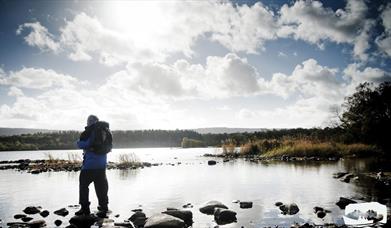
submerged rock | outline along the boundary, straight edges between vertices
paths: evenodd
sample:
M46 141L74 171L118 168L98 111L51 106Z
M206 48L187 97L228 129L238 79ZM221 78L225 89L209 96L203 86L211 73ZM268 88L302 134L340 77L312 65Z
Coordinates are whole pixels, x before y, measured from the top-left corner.
M15 216L14 214L14 219L20 219L26 217L26 215L24 214L16 214Z
M279 207L283 205L283 203L281 202L277 202L276 201L275 206Z
M217 163L217 162L213 160L209 160L208 163L208 165L216 165Z
M46 217L50 214L49 211L45 210L41 212L40 211L40 215L45 218Z
M39 208L34 206L31 206L27 207L22 211L26 214L35 214L40 213L40 209L37 209Z
M168 210L164 212L162 212L162 213L170 215L183 220L186 224L187 226L191 226L193 223L193 215L191 211L187 210Z
M73 216L69 221L69 223L75 226L80 228L81 227L89 227L95 223L99 219L96 216L92 215L83 215L79 216Z
M145 225L147 218L145 214L146 213L144 213L140 211L136 211L128 220L130 221L135 225L133 226L139 227L143 227Z
M158 214L160 215L155 215L148 218L144 227L147 228L186 228L185 223L183 220L170 215L164 214Z
M335 204L339 207L341 208L339 209L345 209L345 208L347 205L357 203L356 201L343 197L340 197L339 201Z
M237 221L236 214L237 213L233 211L228 209L216 208L214 214L214 218L217 224L219 225L223 225L235 222Z
M240 208L244 209L251 208L252 208L253 204L253 202L246 201L248 202L244 201L246 202L240 202L239 205L240 203Z
M210 201L206 203L198 210L202 213L210 215L213 215L215 211L215 207L216 208L228 209L229 208L220 202L218 201Z
M56 226L60 226L62 223L62 221L60 220L55 220L54 223Z
M338 179L346 175L347 174L349 173L346 172L338 172L333 174L333 178L334 178Z
M28 224L30 228L36 228L45 227L46 225L46 224L45 220L36 220L34 221L28 223Z
M20 219L24 222L28 222L34 219L31 217L23 217Z
M298 208L297 204L293 203L289 204L284 204L279 207L279 210L280 208L282 214L287 215L293 215L299 212L299 208Z
M53 213L57 215L65 217L66 216L70 213L69 212L66 208L62 208L60 209L53 212Z

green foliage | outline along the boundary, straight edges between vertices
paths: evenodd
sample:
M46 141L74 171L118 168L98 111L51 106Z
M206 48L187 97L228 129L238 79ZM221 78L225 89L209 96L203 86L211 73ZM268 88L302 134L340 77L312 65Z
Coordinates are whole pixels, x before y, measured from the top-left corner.
M343 129L345 129L349 140L353 142L362 142L371 144L375 144L383 148L384 151L390 149L391 142L389 139L389 132L391 128L391 82L384 82L376 87L371 83L366 82L361 84L356 88L356 92L351 96L346 98L344 105L346 110L342 115L341 120Z
M205 145L202 141L188 138L189 137L185 137L182 139L181 146L183 148L190 148L201 147L205 147Z

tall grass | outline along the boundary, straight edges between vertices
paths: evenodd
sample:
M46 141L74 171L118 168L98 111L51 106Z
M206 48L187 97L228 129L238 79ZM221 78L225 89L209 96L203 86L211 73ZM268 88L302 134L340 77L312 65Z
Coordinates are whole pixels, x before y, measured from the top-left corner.
M222 145L222 153L225 155L232 155L236 153L236 142L234 140L230 139L226 140L225 140Z
M45 152L44 155L46 159L44 159L48 161L47 162L52 163L56 163L61 159L59 159L55 157L54 156L53 154L49 152Z
M140 164L140 159L133 153L128 153L124 154L120 154L118 158L119 162L119 165L125 166L138 165Z
M80 155L80 153L69 153L67 154L69 163L75 163L73 164L80 163L81 163L82 159Z

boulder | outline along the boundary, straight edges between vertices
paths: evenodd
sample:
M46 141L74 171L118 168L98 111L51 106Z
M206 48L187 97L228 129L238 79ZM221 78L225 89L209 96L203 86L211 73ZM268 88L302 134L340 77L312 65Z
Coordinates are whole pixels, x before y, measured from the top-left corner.
M30 228L36 228L45 227L46 225L46 224L45 220L36 220L34 221L28 223L28 224Z
M10 222L6 224L8 225L7 226L10 228L21 228L26 227L26 228L30 226L26 223L22 222Z
M26 215L24 214L16 214L15 216L14 214L14 219L20 219L26 217Z
M316 214L318 218L324 218L326 216L326 212L324 211L317 211Z
M349 183L350 181L354 176L353 174L348 174L346 175L340 179L342 181L346 183Z
M49 211L45 210L41 212L40 211L40 215L45 218L46 217L50 214Z
M287 215L293 215L299 212L299 208L298 207L295 203L290 203L292 204L284 204L279 207L279 210L280 208L282 214Z
M147 228L185 228L186 226L183 220L180 219L170 215L164 214L158 214L160 215L155 215L148 218L144 227Z
M233 211L228 209L216 208L214 214L214 219L218 225L223 225L235 222L237 221L236 214L237 213Z
M34 219L31 217L23 217L20 219L24 222L28 222Z
M228 209L229 208L220 202L218 201L210 201L206 203L198 210L202 213L210 215L213 215L215 211L215 207L216 208Z
M333 174L333 178L334 178L338 179L346 175L347 174L349 173L346 172L338 172Z
M32 174L37 174L41 173L41 170L37 169L33 169L29 172Z
M187 210L169 210L162 212L162 213L170 215L180 219L184 221L187 226L191 226L193 223L193 215L191 211Z
M65 217L66 216L70 213L69 212L66 208L62 208L60 209L53 212L53 213L57 215Z
M238 203L240 204L240 208L244 209L251 208L252 208L253 204L253 202L246 201L248 202L245 201L243 202Z
M217 163L217 162L213 160L209 160L208 163L208 165L216 165Z
M341 208L339 209L345 209L346 206L350 204L357 203L356 201L343 197L340 197L339 201L335 204L339 207Z
M136 211L128 220L132 222L133 223L135 227L143 227L145 224L147 219L145 213L144 213L140 211Z
M60 220L55 220L54 223L56 226L60 226L62 223L62 221Z
M276 201L275 206L279 207L283 205L283 203L281 202L277 202Z
M28 206L30 207L27 207L22 211L26 214L35 214L40 213L40 209L39 211L38 207L32 206Z
M95 223L99 219L96 216L92 215L83 215L79 216L73 216L69 221L69 223L77 227L89 227Z

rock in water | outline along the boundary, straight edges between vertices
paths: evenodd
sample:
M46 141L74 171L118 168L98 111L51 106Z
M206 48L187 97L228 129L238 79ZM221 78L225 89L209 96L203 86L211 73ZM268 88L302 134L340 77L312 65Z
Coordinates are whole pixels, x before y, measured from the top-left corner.
M54 224L57 226L60 226L62 223L62 221L60 220L55 220Z
M281 209L282 214L287 215L293 215L299 212L299 208L298 207L295 203L290 203L292 204L284 204L279 207L280 211Z
M164 212L162 212L162 213L170 215L183 220L186 224L187 226L191 226L193 223L193 215L191 211L187 210L168 210Z
M209 160L208 163L208 165L216 165L217 162L213 160Z
M45 218L46 217L50 214L49 211L45 210L41 212L40 211L40 215Z
M128 220L132 222L136 227L143 227L145 224L147 218L146 217L145 213L144 213L140 211L136 211Z
M326 212L324 211L320 211L316 212L317 217L320 218L324 218L326 216Z
M20 219L26 217L26 215L22 214L16 214L15 216L14 214L14 219Z
M220 202L218 201L210 201L206 203L199 209L201 213L207 214L209 215L213 215L215 211L215 207L216 208L228 209L229 208Z
M356 201L346 198L342 197L340 197L339 201L335 204L339 207L341 208L339 209L345 209L345 208L347 205L357 203Z
M240 208L244 209L251 208L252 208L253 204L253 202L240 202L239 205L240 203Z
M238 221L237 220L236 216L236 212L235 212L231 210L226 209L216 208L214 214L214 218L217 224L219 225L223 225L228 224L234 222Z
M283 205L283 203L281 202L277 202L276 201L275 206L279 207Z
M69 213L69 212L66 208L62 208L53 212L54 214L59 215L64 217L68 215Z
M23 217L20 219L24 222L28 222L34 219L31 217Z
M26 207L23 211L24 213L29 214L35 214L40 213L40 211L37 207L33 206L28 206L30 207Z
M164 214L158 214L160 215L155 215L148 218L144 227L147 228L185 228L186 226L183 220L180 219L170 215Z
M43 220L36 220L34 221L28 223L28 224L30 228L37 228L44 227L46 226L46 222Z
M89 216L83 215L79 216L73 216L69 221L69 223L77 227L89 227L95 223L99 219L96 216L92 215L87 215Z

